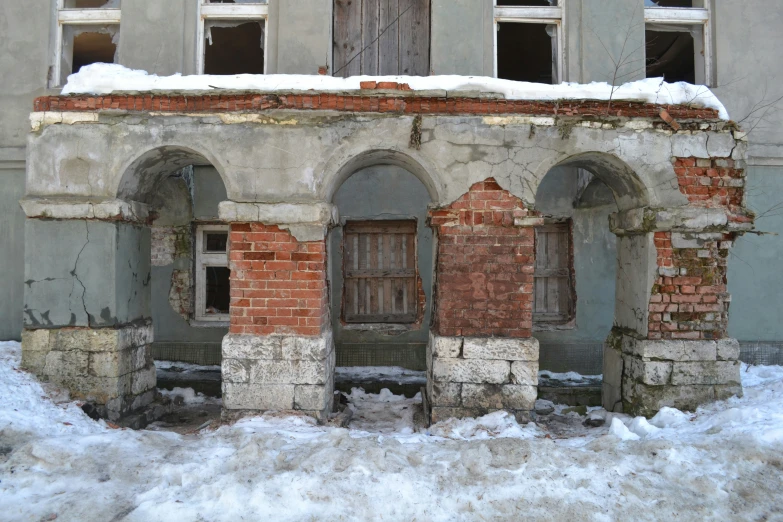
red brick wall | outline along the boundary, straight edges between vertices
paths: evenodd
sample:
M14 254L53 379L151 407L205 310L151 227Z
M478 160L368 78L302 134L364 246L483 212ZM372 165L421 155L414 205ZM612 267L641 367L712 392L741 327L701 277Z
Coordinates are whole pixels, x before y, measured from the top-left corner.
M299 242L286 230L260 223L232 223L230 241L231 294L230 321L230 333L266 335L273 334L292 334L310 336L320 335L329 320L326 266L326 252L325 241Z
M160 95L156 94L95 96L89 95L65 96L47 96L36 98L34 102L34 111L83 111L106 110L172 112L228 112L282 109L291 110L328 110L358 112L374 112L414 114L513 114L579 116L605 116L659 118L661 105L637 102L581 100L540 101L420 96L413 94L399 95L359 91L354 96L330 93L298 94L242 94L220 95ZM698 119L716 120L719 113L713 109L688 107L684 105L666 106L671 117L679 120ZM667 125L661 120L661 125Z
M648 338L653 339L718 339L726 337L728 321L729 295L727 291L727 257L734 235L724 234L724 239L705 242L702 248L686 248L676 249L672 247L671 232L655 232L655 243L657 251L658 266L665 268L667 273L678 274L672 277L659 276L653 286L649 309Z
M524 218L532 215L524 206L522 201L501 188L493 178L472 185L468 192L448 207L430 212L430 224L438 234L437 251L434 331L443 336L475 336L530 337L532 328L533 280L534 260L534 230L531 226L519 227L514 225L514 217Z
M745 174L744 169L736 168L734 160L730 158L699 159L691 157L689 158L676 158L674 167L678 180L680 191L686 195L691 205L703 207L725 207L731 210L740 208L742 204L745 181Z

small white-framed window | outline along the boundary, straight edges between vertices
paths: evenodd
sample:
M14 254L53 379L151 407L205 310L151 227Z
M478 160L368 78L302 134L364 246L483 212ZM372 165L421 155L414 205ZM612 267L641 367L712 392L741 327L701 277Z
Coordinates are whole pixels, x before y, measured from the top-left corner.
M696 84L712 85L712 53L709 0L645 0L645 39L646 77L664 77L668 82L681 81Z
M498 78L531 82L556 84L563 81L564 46L563 33L565 11L562 6L563 0L494 0L494 75Z
M267 31L268 5L266 0L226 2L215 0L200 0L199 7L197 41L197 70L199 74L231 75L236 74L264 74L266 70Z
M57 12L55 34L55 47L49 82L50 88L64 85L69 75L78 71L81 67L94 63L115 63L121 16L120 0L56 0Z
M230 293L230 270L228 266L229 225L196 225L196 248L195 263L196 267L195 290L195 312L194 317L196 321L229 322Z

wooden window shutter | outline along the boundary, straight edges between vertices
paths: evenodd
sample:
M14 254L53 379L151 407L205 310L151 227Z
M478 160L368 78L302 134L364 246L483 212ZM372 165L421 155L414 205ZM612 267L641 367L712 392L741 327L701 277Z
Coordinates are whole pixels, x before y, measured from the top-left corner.
M361 75L395 75L428 76L430 67L429 61L430 49L430 0L334 0L334 18L333 23L334 45L333 57L334 75L341 77Z
M570 226L569 222L542 225L535 229L535 257L533 322L566 322L572 318L575 307L572 280L572 250L570 238Z
M416 321L418 310L417 288L416 221L354 221L346 223L343 233L343 273L344 277L343 306L343 319L349 323L411 323Z

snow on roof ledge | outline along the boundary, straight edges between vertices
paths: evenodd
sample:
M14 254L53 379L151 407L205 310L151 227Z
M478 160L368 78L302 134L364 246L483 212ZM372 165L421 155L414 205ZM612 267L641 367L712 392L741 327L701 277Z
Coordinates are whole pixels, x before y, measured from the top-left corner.
M206 91L219 89L273 92L307 91L340 92L360 90L360 81L385 81L406 83L414 90L476 91L502 94L509 100L555 101L560 100L601 100L634 101L665 105L687 105L718 110L720 119L729 120L728 112L708 87L689 84L684 82L668 83L661 78L652 78L624 84L614 89L606 82L593 82L589 84L565 83L553 85L513 81L487 77L450 75L422 77L414 76L359 76L344 78L316 75L253 75L247 74L227 76L205 75L180 75L162 76L152 75L142 70L133 70L117 64L96 63L84 67L77 73L69 76L61 94L108 94L113 92L186 91Z

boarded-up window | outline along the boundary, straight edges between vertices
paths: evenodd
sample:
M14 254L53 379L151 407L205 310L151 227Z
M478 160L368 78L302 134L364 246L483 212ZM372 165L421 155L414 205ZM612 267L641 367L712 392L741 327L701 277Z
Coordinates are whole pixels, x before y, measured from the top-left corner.
M430 30L430 0L334 0L334 75L344 77L360 75L400 75L429 76Z
M413 323L417 318L416 221L360 221L348 222L344 228L343 258L344 282L343 319L349 323Z
M541 323L559 323L566 322L572 318L574 309L574 295L572 282L570 226L568 222L543 225L535 229L535 260L533 321Z

